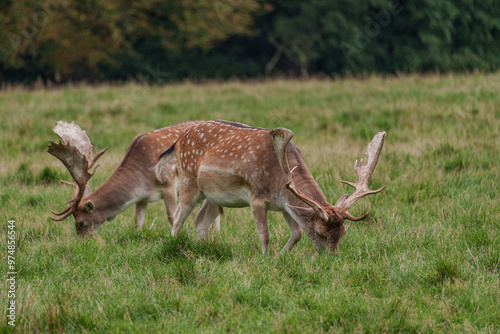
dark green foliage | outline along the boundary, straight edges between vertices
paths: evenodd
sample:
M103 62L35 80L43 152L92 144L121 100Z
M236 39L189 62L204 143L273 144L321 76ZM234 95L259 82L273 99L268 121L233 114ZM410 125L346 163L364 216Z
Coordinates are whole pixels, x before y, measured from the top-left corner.
M33 182L34 178L33 173L30 168L29 165L25 163L21 163L18 168L12 176L11 180L17 181L18 182L22 184L30 184Z
M136 1L133 7L116 0L103 3L92 1L54 1L46 6L35 0L28 0L24 6L8 1L0 7L0 25L5 28L0 31L0 81L32 83L39 78L45 83L83 80L93 82L133 79L150 84L157 84L189 78L197 80L202 79L252 78L267 75L343 75L353 73L447 72L494 71L500 69L500 2L493 0L452 1L368 0L351 1L343 0L282 1L226 0L211 2L150 0Z
M48 184L58 182L61 178L61 173L57 170L53 168L49 167L46 167L42 170L41 170L36 179L37 184Z

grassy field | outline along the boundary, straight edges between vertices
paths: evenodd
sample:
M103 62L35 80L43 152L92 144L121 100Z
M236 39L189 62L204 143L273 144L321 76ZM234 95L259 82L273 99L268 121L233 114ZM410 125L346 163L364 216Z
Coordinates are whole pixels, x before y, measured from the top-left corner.
M12 332L7 323L7 226L10 219L16 220L17 315L15 332L162 332L272 332L287 333L351 332L500 333L500 75L473 75L351 79L335 81L273 81L257 83L185 84L150 87L137 85L90 87L71 87L49 91L13 89L0 92L0 134L1 276L0 302L2 309L1 332ZM365 152L367 144L378 131L387 130L386 142L372 180L372 189L388 184L387 189L356 204L350 212L357 215L371 207L371 217L364 222L350 223L337 254L315 252L312 241L306 236L288 254L278 254L289 237L289 228L280 214L270 213L270 256L262 257L256 228L248 209L226 209L221 222L222 233L208 242L197 241L192 215L179 238L172 240L163 203L150 204L143 231L135 233L132 207L102 226L98 237L88 240L76 239L73 218L57 224L49 219L49 209L62 209L73 191L57 182L71 177L58 160L46 153L48 140L57 138L50 130L59 119L74 121L86 130L96 149L109 148L90 184L95 189L115 170L134 135L177 122L198 119L226 119L268 128L285 127L292 129L312 174L331 203L352 190L338 180L355 180L353 162Z

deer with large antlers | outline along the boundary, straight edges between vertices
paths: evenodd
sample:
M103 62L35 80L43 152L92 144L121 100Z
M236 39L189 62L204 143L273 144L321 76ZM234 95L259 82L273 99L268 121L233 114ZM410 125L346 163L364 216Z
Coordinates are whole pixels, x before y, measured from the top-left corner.
M180 180L179 195L179 204L174 215L172 234L176 236L197 202L206 198L205 205L194 220L200 237L207 237L209 224L218 214L218 207L241 207L250 206L256 224L263 254L268 253L269 235L267 216L267 210L281 211L291 230L291 236L282 251L290 250L300 239L303 231L312 239L317 249L327 248L333 251L338 250L339 240L345 232L344 219L356 221L366 218L368 213L360 217L354 217L347 211L355 202L364 196L382 191L386 186L372 192L368 187L368 183L374 171L384 142L385 132L379 132L368 146L366 155L368 159L366 164L356 162L354 167L359 179L356 183L342 181L356 189L352 195L342 195L335 205L330 204L310 173L299 150L291 140L293 133L287 129L279 128L271 130L250 127L239 123L223 121L211 121L198 124L185 130L174 144L160 156L157 166L157 172L175 156Z
M137 136L128 147L125 157L112 175L103 185L93 192L87 184L97 168L96 161L105 153L106 148L92 157L92 145L85 132L77 124L58 121L53 130L60 138L59 144L51 141L47 152L60 160L69 171L75 182L63 182L74 187L74 192L71 200L66 203L70 205L61 212L53 212L58 218L50 217L56 221L60 221L71 215L74 216L77 235L82 236L99 231L99 227L106 221L111 220L118 214L135 203L135 224L137 231L142 227L148 202L164 199L169 222L173 222L173 216L176 206L176 198L175 179L176 175L175 164L169 164L155 174L154 167L157 161L158 154L174 143L181 132L187 128L200 123L195 121L177 124ZM219 230L219 222L217 219L214 224L214 229Z

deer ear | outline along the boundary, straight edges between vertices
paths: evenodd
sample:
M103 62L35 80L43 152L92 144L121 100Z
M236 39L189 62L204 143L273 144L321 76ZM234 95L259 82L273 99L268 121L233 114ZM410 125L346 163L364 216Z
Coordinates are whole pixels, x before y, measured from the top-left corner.
M286 204L295 214L304 218L311 218L315 215L315 211L310 207L303 207L293 206Z
M84 204L84 208L85 212L90 213L94 211L95 210L95 206L93 202L91 201L89 201Z
M88 196L92 194L92 190L91 190L90 186L86 185L85 191L84 192L82 198Z

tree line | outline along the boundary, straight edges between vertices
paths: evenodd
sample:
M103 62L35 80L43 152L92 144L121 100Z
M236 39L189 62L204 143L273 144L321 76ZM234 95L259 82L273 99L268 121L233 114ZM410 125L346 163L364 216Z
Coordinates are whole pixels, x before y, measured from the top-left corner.
M319 75L339 75L369 73L494 71L500 69L500 2L496 0L357 0L312 0L308 1L290 0L127 0L1 0L0 5L0 82L30 83L38 79L59 83L74 81L98 82L105 81L142 80L153 82L165 82L186 79L205 79L248 78L278 75L300 76Z

